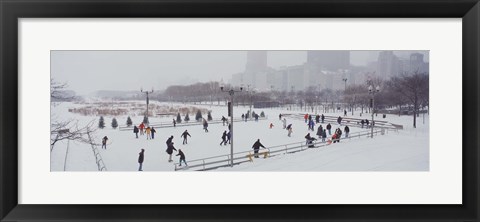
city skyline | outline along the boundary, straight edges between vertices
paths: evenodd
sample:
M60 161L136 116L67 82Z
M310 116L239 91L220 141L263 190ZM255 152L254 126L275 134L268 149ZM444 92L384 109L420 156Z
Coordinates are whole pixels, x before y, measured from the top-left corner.
M218 81L222 80L226 83L231 83L232 75L245 72L247 67L247 51L51 51L51 76L55 81L68 83L69 89L82 96L100 90L118 90L124 91L154 88L161 91L170 85L186 85L201 82ZM266 60L266 66L272 69L285 69L285 67L294 67L308 63L307 51L291 51L269 50ZM350 55L349 64L353 67L365 67L377 59L380 51L348 51ZM423 60L428 63L429 59L428 51L393 51L398 58L405 59L411 53L419 52L424 56Z

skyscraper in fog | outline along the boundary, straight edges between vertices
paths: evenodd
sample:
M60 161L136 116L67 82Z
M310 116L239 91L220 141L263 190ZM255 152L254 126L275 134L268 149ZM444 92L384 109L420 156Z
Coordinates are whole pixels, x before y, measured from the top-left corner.
M340 69L350 69L350 51L343 50L339 50L331 51L329 50L325 51L307 51L307 61L308 65L316 70L334 71L338 71Z
M245 72L252 72L265 71L267 68L267 51L247 51L247 59Z

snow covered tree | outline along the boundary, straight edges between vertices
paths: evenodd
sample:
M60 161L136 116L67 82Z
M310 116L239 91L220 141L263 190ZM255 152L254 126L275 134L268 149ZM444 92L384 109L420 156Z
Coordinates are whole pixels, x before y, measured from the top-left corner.
M101 116L99 120L99 126L98 124L99 128L103 129L105 126L105 124L103 116Z
M179 123L183 122L182 121L182 119L180 113L178 113L176 118L176 122Z
M211 111L208 111L208 113L207 117L208 121L214 120L213 119L211 113Z
M265 113L262 111L260 115L260 117L265 117Z
M203 117L202 118L202 114L200 110L197 110L197 112L195 118L196 121L201 121Z
M113 117L112 122L111 124L112 128L116 129L118 127L118 123L115 117L114 119Z
M129 115L126 122L127 127L128 126L129 127L133 124L131 119Z
M146 116L144 116L143 122L144 124L148 124L149 122L148 117Z
M189 115L187 112L184 119L185 122L188 122L190 120Z

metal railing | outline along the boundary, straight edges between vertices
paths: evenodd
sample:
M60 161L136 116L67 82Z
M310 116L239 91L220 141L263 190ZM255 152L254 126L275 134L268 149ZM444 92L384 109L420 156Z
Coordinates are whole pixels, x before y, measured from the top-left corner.
M309 149L323 147L329 145L334 141L329 140L323 141L317 139L311 144L307 144L306 141L298 142L287 144L280 145L269 147L259 150L258 156L265 158L283 154L289 154L298 152L303 151ZM174 164L174 171L184 170L205 171L215 169L222 167L230 167L230 154L226 154L222 155L199 159L191 160L187 161L189 167L180 167L178 163ZM234 165L241 164L247 162L252 162L255 155L253 151L246 151L238 152L233 154ZM343 138L340 138L340 141L363 137L367 138L371 136L371 131L364 131L360 132L354 133L349 134L349 137L345 137L345 134L342 134ZM383 135L387 132L388 133L389 129L378 129L373 132L374 135ZM394 132L398 130L393 129Z
M376 128L399 129L403 129L403 125L393 124L387 121L379 120L375 120L375 124L374 127ZM357 127L361 126L360 121L363 120L359 118L343 117L342 118L342 125L354 126ZM337 117L331 116L325 116L325 119L323 124L332 123L337 123L337 121L338 115ZM290 116L290 118L299 119L304 120L304 114L289 114L291 115L286 114L285 116ZM312 118L315 119L315 118L312 114ZM367 127L366 123L365 126Z

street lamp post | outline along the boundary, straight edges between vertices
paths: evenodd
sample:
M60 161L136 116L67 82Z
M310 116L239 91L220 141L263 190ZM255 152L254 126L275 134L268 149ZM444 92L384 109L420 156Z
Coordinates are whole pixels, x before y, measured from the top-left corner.
M342 81L344 81L345 85L345 89L344 90L346 91L347 80L349 80L347 78L343 78Z
M147 104L146 114L145 117L146 115L148 120L148 116L149 100L149 94L152 93L153 93L153 89L150 91L143 91L143 88L141 88L141 92L146 94L146 106Z
M380 91L380 87L377 85L375 88L373 85L369 85L368 90L370 95L371 93L372 97L372 115L371 132L371 138L373 138L374 119L375 108L375 104L374 100L375 98L375 94L379 92Z
M233 136L233 116L234 116L233 112L233 108L234 96L235 92L241 92L243 91L243 87L240 87L240 90L234 90L233 88L227 91L224 91L224 86L220 86L221 91L223 92L227 92L230 96L230 107L228 107L229 110L231 115L230 132L231 153L231 162L230 164L232 168L233 166L233 143L234 145Z

